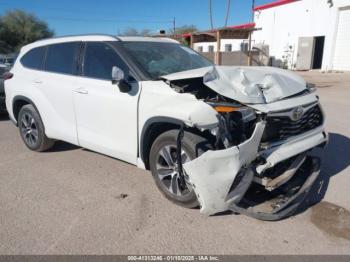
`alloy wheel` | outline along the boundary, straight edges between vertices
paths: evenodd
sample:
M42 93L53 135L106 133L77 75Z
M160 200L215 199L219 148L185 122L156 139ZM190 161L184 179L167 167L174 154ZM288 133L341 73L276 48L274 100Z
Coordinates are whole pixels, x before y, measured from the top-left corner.
M22 116L21 121L21 132L23 136L23 137L28 145L33 146L37 143L39 136L38 132L37 125L34 118L28 113L24 113Z
M156 158L157 162L156 167L157 174L159 179L165 188L172 194L178 196L183 196L191 192L192 189L190 185L183 175L180 174L177 162L177 150L176 146L172 145L166 145L161 148L158 153ZM181 158L183 164L191 160L188 153L182 148L181 154Z

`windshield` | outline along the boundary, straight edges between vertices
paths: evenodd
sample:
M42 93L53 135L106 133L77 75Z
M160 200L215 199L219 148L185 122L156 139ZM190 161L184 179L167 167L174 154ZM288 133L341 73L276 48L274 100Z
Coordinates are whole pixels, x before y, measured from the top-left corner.
M178 72L211 66L213 65L210 61L200 55L191 49L182 45L174 43L148 42L123 42L123 46L128 52L132 59L145 71L154 79L157 79L162 76Z

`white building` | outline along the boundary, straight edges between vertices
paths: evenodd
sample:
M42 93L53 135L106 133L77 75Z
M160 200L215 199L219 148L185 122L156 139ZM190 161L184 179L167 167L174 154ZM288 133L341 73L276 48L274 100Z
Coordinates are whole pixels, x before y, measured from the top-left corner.
M267 46L272 64L278 66L285 64L290 68L294 68L304 70L312 69L335 70L350 70L350 0L280 0L265 5L257 6L254 10L254 19L256 24L256 28L262 28L253 34L253 46Z
M244 43L248 43L246 39L222 39L221 42L220 47L220 51L222 52L239 51L245 48ZM201 42L199 43L194 43L194 49L199 52L216 52L217 50L216 42Z
M220 52L225 52L242 51L246 51L248 47L248 40L246 39L221 39L220 44ZM194 49L199 52L217 52L217 42L198 42L193 45ZM226 27L229 29L248 29L253 28L255 27L255 23L245 23L247 24L243 24L232 26Z

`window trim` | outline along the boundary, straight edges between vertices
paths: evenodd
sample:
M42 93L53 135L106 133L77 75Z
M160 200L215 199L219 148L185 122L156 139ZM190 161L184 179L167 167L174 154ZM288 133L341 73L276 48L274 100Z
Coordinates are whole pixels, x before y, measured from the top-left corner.
M47 51L47 47L48 46L45 45L41 46L35 47L29 50L20 57L19 61L21 65L25 68L30 70L41 71L45 71L44 69L44 65L46 58ZM26 66L22 61L24 57L30 53L32 51L39 48L43 48L44 49L44 53L43 58L41 64L41 68L34 68Z
M154 79L152 79L150 75L137 65L137 64L130 56L130 55L126 49L124 48L123 43L128 43L128 41L120 41L118 42L109 42L110 44L116 51L129 67L130 71L132 72L132 76L139 82L140 81L154 81Z
M69 76L78 76L79 60L79 58L81 50L82 41L66 41L68 42L56 43L48 45L45 46L46 49L44 59L43 68L41 71L49 73L62 75ZM77 43L78 45L78 46L75 51L74 57L74 61L72 71L73 71L71 74L69 73L58 72L54 71L46 70L47 57L48 51L50 46L63 44L67 44L70 43ZM75 66L75 70L73 70L74 68Z
M115 46L109 42L103 41L84 41L82 44L79 62L80 66L80 71L78 76L81 77L89 79L111 82L112 78L110 79L106 79L88 76L84 76L84 70L85 56L87 44L92 43L101 43L106 45L110 47L119 57L127 67L129 71L129 75L135 80L131 80L127 82L130 83L130 84L140 82L138 74L136 74L132 67L120 53L116 47L115 49Z
M22 66L27 69L36 71L45 72L53 74L56 74L68 76L79 76L77 68L79 68L79 61L78 59L80 55L81 51L81 46L83 42L81 41L66 41L68 42L57 43L35 47L29 50L24 54L20 57L19 61ZM77 43L81 45L77 49L75 55L74 61L76 69L76 72L71 73L71 74L59 72L51 71L45 69L47 59L48 47L53 45L64 44L67 43ZM43 48L44 50L44 54L42 62L41 67L40 69L36 68L32 68L25 65L24 65L22 61L23 57L27 55L28 53L37 48Z

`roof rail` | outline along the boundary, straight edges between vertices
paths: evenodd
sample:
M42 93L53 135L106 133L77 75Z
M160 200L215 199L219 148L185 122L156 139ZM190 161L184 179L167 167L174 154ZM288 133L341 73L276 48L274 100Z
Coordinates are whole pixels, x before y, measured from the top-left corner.
M106 34L77 34L75 35L67 35L54 37L46 38L35 41L35 42L46 41L46 40L59 39L71 37L77 37L94 36L101 36L112 37L119 41L121 41L120 38L114 35Z

